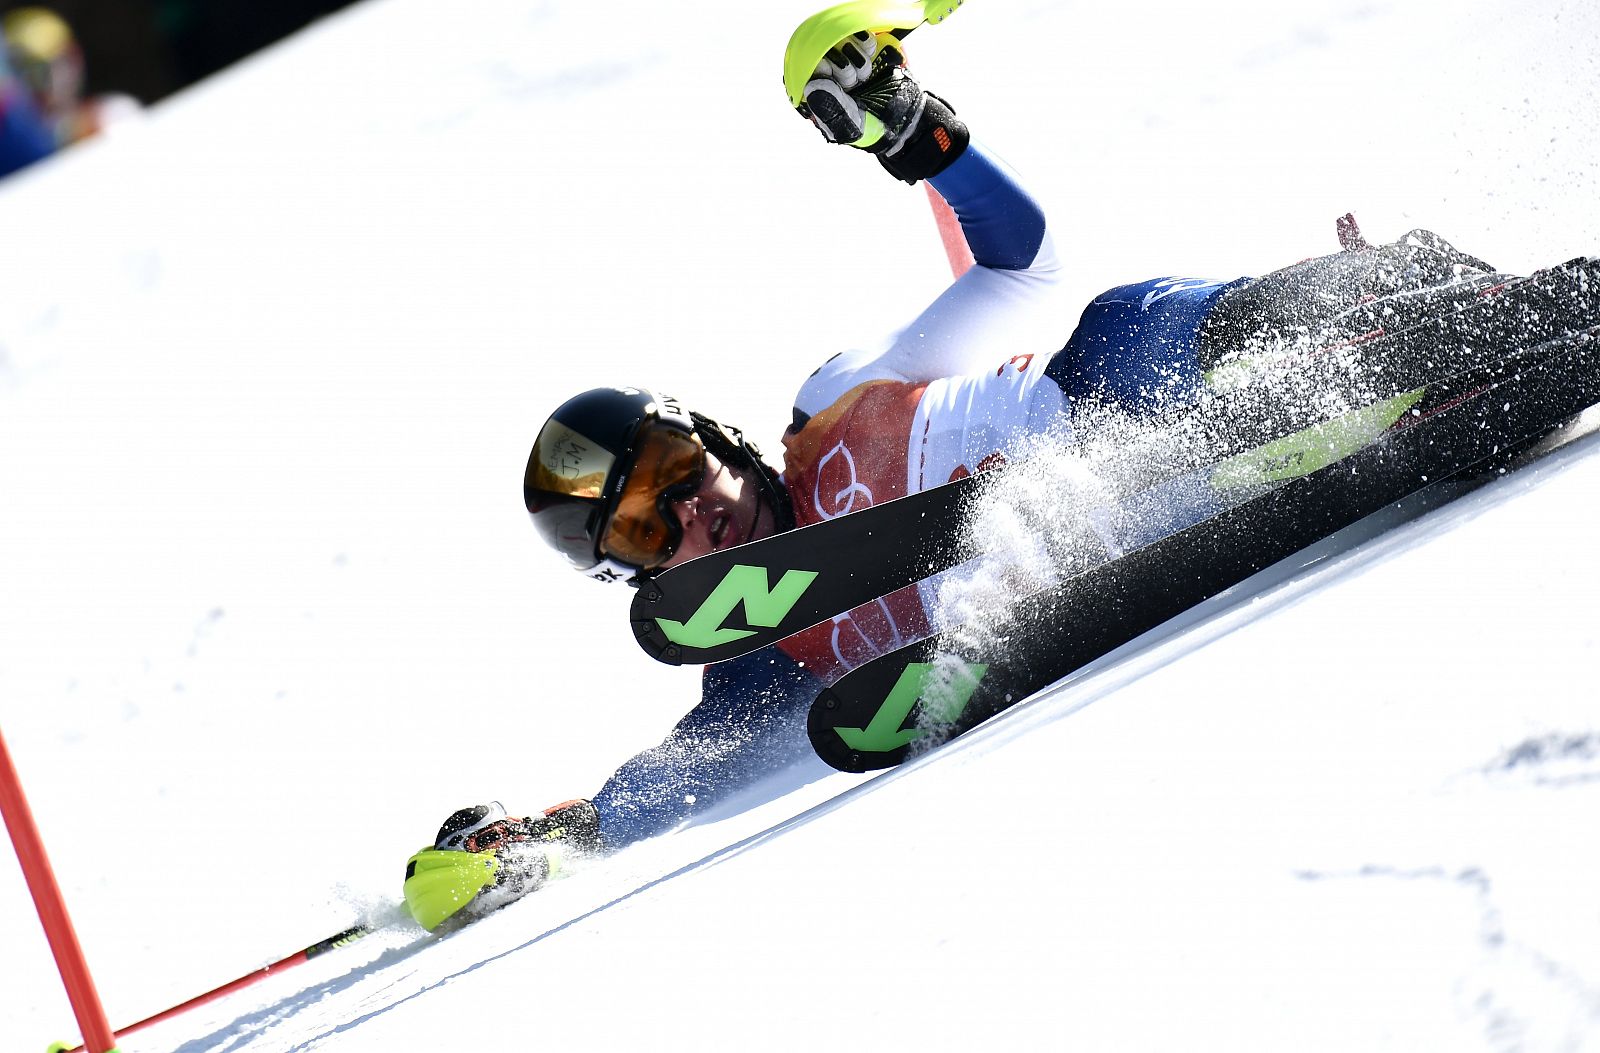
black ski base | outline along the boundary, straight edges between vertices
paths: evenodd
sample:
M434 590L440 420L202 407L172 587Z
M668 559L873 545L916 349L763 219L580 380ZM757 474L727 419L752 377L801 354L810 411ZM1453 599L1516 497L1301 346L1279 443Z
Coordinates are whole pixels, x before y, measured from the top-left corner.
M1152 544L1065 580L1059 587L1014 605L993 626L961 627L879 657L821 692L809 712L808 731L816 754L839 771L858 772L891 767L960 734L1131 640L1323 538L1428 486L1503 463L1600 399L1600 331L1599 327L1521 351L1432 386L1425 402L1370 447Z
M964 532L949 528L962 521L985 489L992 473L980 473L913 495L695 559L645 582L632 599L631 621L637 641L646 652L666 665L702 664L735 658L977 555ZM813 576L796 601L772 618L763 618L757 607L792 571ZM751 587L718 608L713 604L717 590L731 591L730 573L754 571ZM745 622L731 630L721 622L742 604ZM702 605L713 615L710 626L701 630Z

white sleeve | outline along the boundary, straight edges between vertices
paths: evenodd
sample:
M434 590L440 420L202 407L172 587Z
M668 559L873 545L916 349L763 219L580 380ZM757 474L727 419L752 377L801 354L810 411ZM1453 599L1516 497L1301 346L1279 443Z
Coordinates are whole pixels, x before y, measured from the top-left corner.
M798 411L812 415L860 383L877 380L923 383L942 378L983 373L1021 354L1053 354L1065 344L1073 323L1062 285L1063 274L1041 209L1021 185L1013 172L974 141L957 161L932 181L958 216L976 263L903 329L877 346L866 346L838 355L804 383L795 403Z
M796 398L796 407L808 415L819 411L862 382L885 380L917 383L993 370L1014 356L1028 353L1052 354L1064 344L1072 323L1061 285L1061 272L1047 234L1034 265L1024 270L1006 270L975 266L938 296L912 323L876 346L868 345L841 353L808 378Z

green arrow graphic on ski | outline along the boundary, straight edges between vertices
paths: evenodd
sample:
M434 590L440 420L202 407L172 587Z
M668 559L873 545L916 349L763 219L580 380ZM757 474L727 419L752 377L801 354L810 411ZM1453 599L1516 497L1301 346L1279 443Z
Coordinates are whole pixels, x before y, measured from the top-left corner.
M961 663L959 671L952 671L947 683L937 673L938 663L909 663L866 728L837 727L833 729L849 748L861 752L886 753L901 748L925 733L921 728L905 729L901 727L919 700L923 702L924 714L934 723L952 723L958 718L988 669L987 664Z
M817 577L818 571L788 570L774 587L768 588L768 569L758 566L734 565L686 623L660 617L656 620L663 634L673 643L689 647L708 648L735 641L754 635L754 631L728 628L722 624L740 605L744 605L746 623L768 629L778 626Z

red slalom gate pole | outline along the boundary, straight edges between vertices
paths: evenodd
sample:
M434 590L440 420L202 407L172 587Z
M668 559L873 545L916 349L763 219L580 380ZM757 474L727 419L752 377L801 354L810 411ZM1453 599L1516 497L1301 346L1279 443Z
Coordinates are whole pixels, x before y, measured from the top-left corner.
M58 967L87 1049L92 1053L110 1053L115 1050L114 1039L34 819L21 787L19 778L2 734L0 734L0 808Z
M924 181L928 198L954 277L959 278L976 263L954 211L930 183Z
M316 956L352 943L375 931L370 927L358 925L342 931L294 954L255 970L177 1005L119 1029L118 1034L125 1036L221 998L235 991L264 979L268 975L307 961ZM63 1045L51 1047L51 1053L76 1053L88 1047L82 1046L69 1048Z

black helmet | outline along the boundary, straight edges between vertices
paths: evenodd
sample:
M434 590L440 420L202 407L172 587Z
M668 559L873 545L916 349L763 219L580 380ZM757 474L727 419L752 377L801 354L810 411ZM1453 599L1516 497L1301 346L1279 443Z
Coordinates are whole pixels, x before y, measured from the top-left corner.
M675 399L640 388L597 388L562 403L542 427L534 443L524 476L524 503L539 534L578 570L601 581L625 580L636 585L671 557L681 539L681 528L665 506L676 493L697 485L704 472L704 451L709 450L726 463L754 471L782 530L793 525L791 508L777 476L739 432L682 407ZM622 519L629 529L607 531L614 516L630 501L633 506ZM641 464L649 473L633 489L627 485Z

